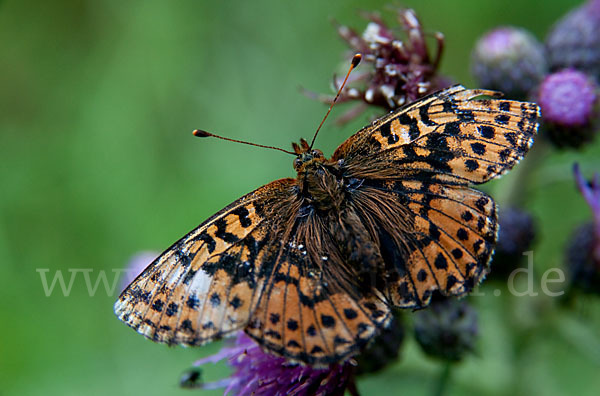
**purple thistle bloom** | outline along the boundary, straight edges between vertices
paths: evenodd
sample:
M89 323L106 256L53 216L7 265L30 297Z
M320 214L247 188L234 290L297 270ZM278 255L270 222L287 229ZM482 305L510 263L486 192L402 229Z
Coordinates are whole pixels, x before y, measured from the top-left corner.
M549 136L553 143L560 147L564 146L579 147L593 139L595 132L595 122L597 118L595 111L595 106L597 102L597 84L590 78L582 72L572 69L567 69L547 76L539 88L538 99L542 112L543 118L549 131Z
M226 359L235 372L230 377L216 382L203 384L194 387L205 389L213 389L225 387L225 396L231 392L236 395L269 395L280 396L327 395L343 395L346 389L355 392L353 380L354 366L349 362L341 364L334 364L327 368L317 368L292 363L281 357L274 356L265 352L249 337L244 332L239 332L234 345L223 349L217 354L195 362L195 367L208 363L215 363L221 360Z
M528 94L543 78L547 70L547 66L545 58L543 45L530 33L524 29L513 27L500 27L489 32L479 39L472 53L471 68L473 74L481 87L500 91L513 98L525 98Z
M549 75L542 83L539 90L539 103L542 109L542 113L545 120L554 123L567 127L580 127L589 124L593 115L594 106L597 97L596 92L596 84L582 72L572 69L568 69Z
M600 174L595 174L594 179L588 183L583 177L579 169L578 165L574 165L574 174L576 183L584 198L592 210L593 216L593 221L581 225L575 230L570 238L567 246L566 257L567 268L569 275L570 283L572 288L588 293L600 294Z
M578 188L591 209L593 214L593 219L595 240L592 251L592 258L596 266L598 271L600 271L600 174L596 173L593 179L588 183L583 177L579 169L578 165L574 165L574 172L575 178Z

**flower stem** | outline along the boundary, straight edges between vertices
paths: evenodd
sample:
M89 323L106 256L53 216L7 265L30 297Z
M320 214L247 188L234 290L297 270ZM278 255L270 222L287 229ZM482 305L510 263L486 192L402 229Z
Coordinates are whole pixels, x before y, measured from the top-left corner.
M435 396L443 396L447 389L451 373L452 363L451 361L446 361L444 365L443 369L437 382L435 390L433 394Z

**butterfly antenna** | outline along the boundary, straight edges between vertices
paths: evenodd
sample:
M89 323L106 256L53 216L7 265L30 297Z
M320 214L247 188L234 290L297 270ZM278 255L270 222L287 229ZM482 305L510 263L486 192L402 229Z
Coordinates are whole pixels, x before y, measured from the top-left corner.
M356 53L352 59L350 68L349 69L344 80L339 89L328 110L325 116L321 122L314 135L310 145L310 149L312 149L316 138L321 128L331 111L333 107L340 95L347 81L352 70L357 67L363 57L360 53Z
M202 130L197 129L193 131L193 135L197 137L213 137L224 140L239 143L245 144L258 147L277 150L281 151L288 154L297 155L296 153L272 146L268 146L249 142L228 138L224 137Z

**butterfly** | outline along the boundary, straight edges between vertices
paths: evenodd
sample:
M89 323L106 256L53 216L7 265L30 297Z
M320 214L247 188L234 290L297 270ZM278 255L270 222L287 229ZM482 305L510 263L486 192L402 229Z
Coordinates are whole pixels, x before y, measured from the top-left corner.
M496 204L490 196L471 187L495 178L510 170L530 149L538 127L539 107L532 103L498 99L502 94L486 90L469 90L459 85L429 95L381 118L357 132L337 148L330 160L303 140L293 144L295 177L274 181L246 195L221 210L175 243L154 261L125 289L114 306L118 318L151 340L168 344L199 345L243 330L267 351L300 363L321 366L342 361L358 353L378 332L390 323L393 307L419 309L427 306L433 295L464 296L485 277L497 238Z

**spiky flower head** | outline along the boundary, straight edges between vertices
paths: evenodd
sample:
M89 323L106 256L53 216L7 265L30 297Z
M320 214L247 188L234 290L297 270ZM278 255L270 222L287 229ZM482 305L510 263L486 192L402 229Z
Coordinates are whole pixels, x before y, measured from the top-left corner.
M554 144L560 147L579 147L592 140L596 132L598 115L596 109L598 94L598 87L595 81L582 72L574 69L566 69L547 76L539 87L537 98L541 108L543 120L549 132L548 136Z
M548 35L546 41L547 54L551 70L555 71L567 68L574 68L600 79L600 0L590 0L570 12L557 22Z
M364 15L370 21L362 34L357 33L354 29L341 25L337 26L338 33L348 44L353 52L361 52L365 64L350 76L349 83L340 96L337 102L360 101L363 104L343 118L350 119L369 105L377 106L387 110L392 110L414 101L423 96L449 86L450 82L437 74L443 47L443 36L440 32L433 34L438 46L432 54L426 42L426 34L415 12L410 9L397 9L396 16L400 29L392 29L386 24L377 12ZM309 94L315 98L328 103L333 99L329 96ZM337 77L334 81L335 89L339 88L341 81Z
M342 396L349 386L352 391L354 386L352 382L354 367L350 362L332 365L326 368L316 368L291 362L281 357L274 356L265 352L249 337L244 332L239 332L234 345L223 349L217 354L195 362L196 367L209 363L215 363L226 358L233 371L231 376L216 382L206 383L199 381L200 375L198 370L186 373L182 379L182 386L203 389L212 389L225 388L225 394L246 395L258 396L263 395L283 396L336 395Z
M507 26L497 28L487 33L479 39L472 53L471 66L472 73L478 81L481 87L501 91L510 98L521 99L526 98L528 94L543 78L547 70L547 65L542 44L530 33L525 29Z

